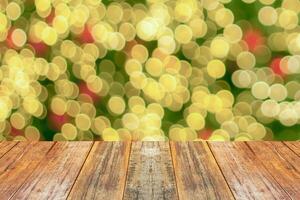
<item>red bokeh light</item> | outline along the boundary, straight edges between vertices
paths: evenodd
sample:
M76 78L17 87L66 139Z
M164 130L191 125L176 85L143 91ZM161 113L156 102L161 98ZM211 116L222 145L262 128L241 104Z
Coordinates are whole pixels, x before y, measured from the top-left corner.
M246 31L245 31L243 39L247 44L249 49L249 51L254 51L256 48L257 47L264 44L264 40L265 40L262 34L259 30L255 30L251 29Z
M15 29L16 28L12 27L8 30L8 34L6 39L6 43L7 47L14 49L17 49L17 46L13 43L12 38L12 34Z
M19 130L13 127L11 127L11 130L10 135L14 137L17 136L24 135L24 132L21 130Z
M100 100L100 96L90 90L89 89L87 86L87 84L83 82L82 82L78 84L79 90L79 91L81 94L85 94L89 96L90 96L94 103L96 103Z
M210 136L211 136L213 131L211 129L207 128L198 132L198 137L204 140L208 140Z
M29 42L29 43L33 48L34 49L37 56L43 56L47 53L49 48L45 43L41 42Z
M282 71L280 67L280 63L282 59L283 58L278 57L276 58L274 58L271 62L270 66L274 73L282 77L285 75L283 71Z
M62 115L56 115L55 113L51 112L49 112L48 117L49 126L53 129L56 130L60 130L63 125L64 124L69 122L70 121L70 117L66 114Z
M91 33L91 32L90 28L86 25L84 28L84 29L80 35L79 36L79 41L82 43L94 43L95 41Z
M50 25L52 25L53 20L55 16L55 11L53 8L50 13L45 19L46 22Z

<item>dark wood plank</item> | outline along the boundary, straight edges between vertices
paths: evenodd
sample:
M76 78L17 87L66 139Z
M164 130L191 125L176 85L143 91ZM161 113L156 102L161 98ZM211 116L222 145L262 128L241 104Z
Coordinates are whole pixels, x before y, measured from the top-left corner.
M178 192L180 199L188 199L192 200L205 199L233 199L233 196L212 154L206 142L188 142L184 143L176 142L171 142L171 147L176 179L178 190Z
M296 142L283 142L284 144L299 156L300 156L300 142L298 141L294 141Z
M66 199L69 192L90 150L93 143L91 142L57 142L51 149L40 163L32 174L20 188L12 198L13 199Z
M127 169L130 150L130 143L120 142L95 142L95 143L80 173L73 187L68 199L83 199L90 200L94 199L105 200L117 200L122 199L126 178Z
M0 143L0 158L3 156L15 146L18 142L13 142L3 141L1 142Z
M234 195L238 199L290 199L289 195L287 194L265 167L245 142L209 142L210 147ZM267 152L259 152L263 154Z
M276 181L289 195L293 199L300 199L300 157L294 152L281 142L251 142L247 143L254 153L262 163Z
M20 142L0 159L0 199L9 199L19 188L31 174L37 166L47 153L54 143L52 142L36 142L30 143L24 142Z
M146 200L165 199L178 199L176 186L172 162L170 152L169 144L165 142L133 142L132 145L129 164L126 186L125 187L124 199L142 199Z

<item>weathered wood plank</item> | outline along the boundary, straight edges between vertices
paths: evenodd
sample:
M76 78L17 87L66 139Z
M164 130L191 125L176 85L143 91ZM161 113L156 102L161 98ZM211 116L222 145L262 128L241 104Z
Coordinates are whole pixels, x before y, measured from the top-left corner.
M125 188L124 199L142 199L146 200L165 199L178 199L176 186L173 167L170 152L169 144L165 142L133 142L132 145L130 158L128 171L127 180Z
M68 199L82 199L91 200L95 199L104 200L117 200L122 199L126 178L127 169L130 150L130 143L120 142L95 142L93 147L78 177L73 187Z
M294 141L296 142L283 142L284 144L294 152L300 157L300 142L298 141Z
M265 167L258 158L256 154L250 149L247 143L241 142L229 142L225 143L217 142L209 142L210 147L234 195L238 199L290 199L289 195L287 194ZM259 152L268 156L269 156L268 152Z
M247 143L254 153L262 163L276 181L289 195L293 199L300 199L300 157L297 155L281 142L250 142Z
M20 142L0 159L0 199L9 199L14 194L30 175L34 171L37 166L47 153L54 143L52 142L36 142L30 143L24 142Z
M177 182L178 192L180 199L198 199L233 199L233 196L208 146L206 142L188 142L184 143L176 142L171 142L172 157L174 165L176 180Z
M3 141L1 142L0 143L0 158L13 148L17 143L18 142L11 142Z
M91 148L93 142L57 142L51 149L40 163L36 168L34 172L28 177L26 181L15 194L11 199L66 199L69 192L87 156L87 155Z

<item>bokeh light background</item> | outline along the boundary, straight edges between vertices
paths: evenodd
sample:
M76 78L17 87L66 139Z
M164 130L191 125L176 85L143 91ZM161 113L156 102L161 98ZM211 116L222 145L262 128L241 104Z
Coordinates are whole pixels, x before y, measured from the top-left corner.
M67 0L0 0L0 140L142 140L146 141L159 140L173 140L177 141L196 140L240 141L249 140L300 140L300 29L299 24L300 0L149 0L145 1Z

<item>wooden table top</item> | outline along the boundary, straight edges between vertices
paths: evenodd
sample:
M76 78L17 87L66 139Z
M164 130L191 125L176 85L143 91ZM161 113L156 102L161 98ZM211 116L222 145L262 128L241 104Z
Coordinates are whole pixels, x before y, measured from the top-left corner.
M300 199L300 142L189 142L185 143L151 142L37 142L30 143L19 142L0 142L0 199L89 199L112 200L129 199L226 199Z

